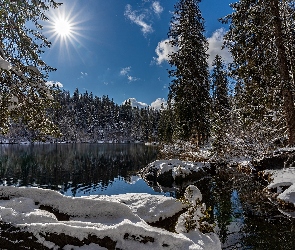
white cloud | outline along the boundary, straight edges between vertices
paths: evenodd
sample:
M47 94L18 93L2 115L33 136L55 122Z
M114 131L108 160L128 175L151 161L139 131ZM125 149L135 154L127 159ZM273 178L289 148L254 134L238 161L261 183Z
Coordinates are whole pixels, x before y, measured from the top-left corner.
M153 31L153 30L152 26L147 23L144 19L146 18L146 15L144 14L137 15L137 13L136 11L132 11L132 8L130 4L127 4L125 8L124 16L125 15L130 20L134 23L140 26L142 31L144 35L148 33L152 33Z
M128 67L122 68L120 72L120 76L121 75L125 76L126 75L130 72L131 68L130 66Z
M137 81L140 80L140 79L130 75L129 73L131 70L131 66L123 68L122 68L120 72L120 75L123 76L127 76L128 81L131 82Z
M217 54L221 56L226 63L228 63L232 62L232 58L230 53L228 49L226 48L222 49L223 43L223 38L226 32L222 27L221 29L217 29L212 35L212 36L207 39L209 44L209 47L207 52L209 55L208 63L210 68L212 67L212 62L213 62L215 57Z
M127 78L129 82L137 81L140 79L129 75L128 74Z
M141 102L139 102L135 99L137 98L130 98L126 100L122 103L124 104L129 101L131 102L131 106L134 107L143 108L147 108L148 106L148 104Z
M152 3L152 8L155 14L156 13L158 15L160 15L163 11L164 9L163 8L158 1L156 1Z
M222 27L221 29L217 29L212 35L212 36L207 39L209 44L209 47L207 53L209 54L208 63L210 68L212 67L212 63L214 59L217 54L221 56L226 63L228 63L232 62L232 58L230 53L228 49L226 48L222 49L223 43L223 39L224 35L226 32ZM173 53L177 52L177 48L172 46L169 42L169 39L166 39L159 42L158 45L155 50L157 57L154 57L154 61L159 65L163 63L165 61L169 61L169 55L173 54Z
M167 101L163 98L158 98L153 102L152 102L150 106L155 109L161 109L163 105L164 108L168 107L167 106Z
M88 76L88 73L84 72L81 71L80 73L80 77L77 79L85 79L83 78Z
M46 84L46 86L50 87L54 87L63 88L63 84L57 81L48 81L44 84Z
M157 64L160 64L164 62L165 61L169 61L169 56L177 51L177 48L170 45L172 44L169 43L169 39L167 39L159 42L157 47L156 47L155 51L157 55L157 57L154 57L154 61L155 60Z
M137 101L137 99L135 98L130 98L126 100L122 103L124 104L128 101L130 101L132 107L145 108L150 107L156 109L161 109L163 103L163 107L166 108L167 106L167 101L163 98L158 98L153 102L149 105L145 103Z

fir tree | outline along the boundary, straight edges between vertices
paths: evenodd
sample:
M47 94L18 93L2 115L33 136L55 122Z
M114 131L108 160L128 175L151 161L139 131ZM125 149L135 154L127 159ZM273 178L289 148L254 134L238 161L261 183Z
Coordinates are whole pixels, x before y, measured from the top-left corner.
M274 138L278 135L282 137L284 131L277 129L284 126L278 124L277 115L284 112L284 118L289 137L289 144L295 144L295 119L294 98L292 92L294 85L290 75L292 75L292 63L293 59L294 43L288 31L289 24L294 23L294 16L288 15L289 19L284 19L285 14L284 9L291 9L290 1L282 1L274 0L268 1L246 0L242 0L232 5L234 12L222 20L230 24L230 28L225 37L226 45L231 51L234 61L232 65L232 76L238 80L243 89L238 99L243 102L238 106L243 107L243 111L239 115L244 127L252 129L254 123L265 133L260 135L262 140Z
M174 127L173 136L176 139L181 139L188 140L196 135L198 143L202 144L208 138L210 129L209 120L210 102L208 72L207 56L206 52L207 48L207 41L204 35L204 22L198 5L201 0L180 0L175 6L174 14L171 21L170 29L168 34L169 38L169 43L173 46L177 48L177 52L173 53L170 57L169 62L173 69L168 72L172 80L169 90L168 102L170 103L169 107L172 108L174 119L176 123Z
M229 107L228 92L228 78L224 63L221 56L217 55L216 55L214 60L212 64L213 68L213 71L211 77L212 86L213 102L213 108L212 106L213 111L219 113L221 117L222 116L225 116L228 111Z
M159 132L159 137L160 141L165 142L171 143L172 142L173 130L173 123L174 125L172 109L170 108L166 109L162 109L161 112L158 128Z
M212 87L212 123L211 121L212 127L212 134L214 139L213 144L216 153L219 155L222 153L225 139L226 137L226 132L228 129L229 121L229 117L228 115L230 110L228 88L228 78L222 58L217 54L212 64L213 70L211 77Z
M42 34L42 26L39 21L48 20L44 12L50 8L56 8L59 4L52 0L44 1L20 1L0 0L1 9L0 10L0 25L1 29L0 36L0 115L0 132L5 133L11 120L17 121L21 120L24 125L35 133L37 137L42 137L47 134L51 134L57 132L53 123L49 121L46 110L52 103L52 94L45 84L45 80L49 72L55 70L49 66L42 60L41 55L44 51L44 48L48 48L50 44Z

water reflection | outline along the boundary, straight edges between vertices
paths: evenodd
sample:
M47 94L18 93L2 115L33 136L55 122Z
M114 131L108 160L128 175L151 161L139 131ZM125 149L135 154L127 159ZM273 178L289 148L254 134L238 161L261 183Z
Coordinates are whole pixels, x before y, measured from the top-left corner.
M38 186L58 190L66 195L76 196L96 194L116 194L130 192L139 192L156 193L141 180L134 175L137 171L156 159L157 151L155 147L148 147L138 144L45 144L41 145L0 145L0 185L33 186Z
M227 173L220 173L212 178L212 181L207 184L211 186L211 196L206 198L213 208L213 214L216 225L216 232L219 236L222 244L222 249L230 250L233 249L264 249L295 249L295 219L290 218L281 214L275 205L270 202L262 193L263 187L261 183L253 176L240 173L233 171L224 171Z

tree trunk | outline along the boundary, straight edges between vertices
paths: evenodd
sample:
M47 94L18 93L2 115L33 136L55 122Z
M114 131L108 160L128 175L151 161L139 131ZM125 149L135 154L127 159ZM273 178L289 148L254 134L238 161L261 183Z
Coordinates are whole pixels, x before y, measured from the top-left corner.
M272 12L274 29L275 41L276 46L277 46L279 70L280 70L281 86L286 123L288 129L289 139L289 145L295 145L295 114L294 99L292 91L291 81L288 68L288 60L286 54L286 49L284 45L283 35L282 28L282 21L280 16L279 5L279 0L270 0L270 7Z

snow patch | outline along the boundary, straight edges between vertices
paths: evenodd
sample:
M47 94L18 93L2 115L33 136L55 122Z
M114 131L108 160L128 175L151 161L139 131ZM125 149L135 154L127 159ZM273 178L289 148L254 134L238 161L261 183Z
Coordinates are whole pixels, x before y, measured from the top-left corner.
M266 170L266 174L267 173L271 174L271 179L272 179L270 183L267 187L269 189L277 188L279 194L277 198L284 201L293 204L295 207L295 168L293 167L289 167L291 168L286 168L278 170ZM281 187L287 187L286 191L280 192L282 191Z
M210 166L210 163L194 162L187 162L176 159L171 159L169 160L157 160L151 163L147 166L147 168L151 168L155 170L157 170L157 176L158 176L162 174L171 170L173 178L180 177L184 178L185 177L193 172L196 172L202 170L205 168Z
M160 218L163 219L171 217L183 209L184 205L180 201L173 198L160 195L154 195L142 193L130 193L126 194L107 196L94 196L84 197L87 198L92 199L105 200L114 202L118 202L127 205L131 209L133 213L137 215L145 221L149 223L155 222L159 220Z
M9 197L11 200L2 200L0 203L0 220L4 222L11 223L15 226L34 234L38 241L46 247L53 248L59 248L54 243L46 240L46 234L64 234L78 239L81 241L91 235L100 238L108 237L116 243L116 248L125 249L139 249L143 250L148 249L209 249L221 249L219 241L215 235L211 234L203 234L197 231L191 232L190 234L172 233L165 230L150 226L144 221L143 217L148 221L154 221L159 218L167 216L182 208L181 204L172 198L158 196L154 197L147 194L133 194L119 195L110 197L104 196L78 197L66 197L54 191L35 188L20 188L8 186L0 186L0 197ZM58 221L52 213L39 209L39 205L49 206L60 213L64 213L70 216L69 221ZM92 244L77 248L68 244L65 249L105 249ZM149 239L144 244L141 239Z

